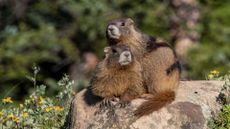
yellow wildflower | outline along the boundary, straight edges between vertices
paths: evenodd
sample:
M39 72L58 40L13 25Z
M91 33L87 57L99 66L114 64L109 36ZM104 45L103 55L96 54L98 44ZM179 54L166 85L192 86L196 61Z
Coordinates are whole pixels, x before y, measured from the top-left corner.
M2 99L2 102L5 103L13 103L13 102L11 98L12 97L9 97Z
M0 117L4 116L3 115L3 112L1 110L0 112Z
M65 109L59 106L55 106L54 109L55 111L60 112L64 110Z
M38 105L40 105L44 104L44 99L41 95L38 100Z
M12 113L8 115L7 118L9 119L13 119L15 117Z
M12 120L13 122L18 123L19 123L19 118L17 117L13 117Z
M46 113L47 112L50 112L53 108L52 107L49 107L45 108Z
M27 112L23 112L22 116L23 118L27 118L28 117L28 113Z
M208 77L208 79L211 79L215 76L213 74L209 74Z
M212 75L218 76L219 75L219 71L215 70L212 70L211 72L210 70L210 74L214 74Z
M13 122L18 123L19 123L19 118L15 116L11 113L11 114L8 115L7 118L12 120Z

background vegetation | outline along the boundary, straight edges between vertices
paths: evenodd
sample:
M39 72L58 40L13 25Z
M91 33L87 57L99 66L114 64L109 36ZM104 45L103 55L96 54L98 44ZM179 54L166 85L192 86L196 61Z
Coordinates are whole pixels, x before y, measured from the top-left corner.
M33 87L28 76L33 76L33 71L32 66L40 66L40 73L37 77L37 83L47 85L47 94L51 96L57 93L60 89L56 82L61 79L64 73L71 74L73 67L77 66L83 62L83 57L86 52L92 52L101 59L103 56L102 49L106 44L105 33L106 25L111 19L123 17L130 17L134 19L140 29L144 32L154 36L163 38L168 41L174 46L175 43L170 32L172 26L171 19L175 14L175 8L172 7L170 0L138 0L134 1L130 0L56 0L52 1L42 0L1 0L0 4L0 92L1 90L0 98L7 96L11 96L17 100L22 99L33 91ZM188 73L187 79L205 79L208 72L213 69L217 69L222 73L226 73L230 67L230 0L199 0L196 5L199 10L200 17L195 30L200 34L199 39L189 53L186 59L186 69ZM88 79L90 78L90 73L86 78L84 72L78 72L77 78L84 78L76 81L75 88L81 86L87 86ZM75 79L74 74L70 77ZM84 83L80 82L85 79Z
M203 79L205 74L206 74L212 69L216 69L220 71L222 73L227 73L228 70L229 72L230 66L230 7L230 1L220 0L221 1L205 0L201 0L200 3L201 12L200 31L201 35L200 36L199 44L193 48L189 54L188 58L189 66L189 74L191 78L196 79Z
M173 46L177 48L177 38L181 36L191 37L193 44L186 57L183 61L185 71L187 71L183 78L188 79L210 79L214 78L220 74L226 74L230 69L230 0L188 0L187 2L182 0L74 0L0 0L0 96L1 100L0 105L0 128L60 128L64 123L65 117L69 108L63 105L69 105L69 101L74 92L82 88L87 86L93 70L97 61L94 57L103 58L103 48L106 44L105 31L108 21L117 18L126 17L130 17L134 19L140 29L147 34L162 38L168 41ZM214 129L219 128L229 128L229 108L229 100L223 101L223 108L221 112L210 121L210 127ZM225 78L227 90L223 89L229 93L229 77ZM71 79L75 80L75 84L66 76L62 77L65 73L70 75ZM206 76L209 71L215 69L220 72L214 72ZM183 31L182 35L178 36L179 31ZM198 18L192 17L194 12ZM187 26L193 26L191 29Z
M216 114L212 116L212 118L208 123L209 127L212 129L229 129L230 127L230 72L227 74L223 76L222 74L220 77L219 72L220 71L212 70L208 75L208 79L211 80L221 80L225 82L223 86L217 99L218 101L222 106L221 110Z
M34 76L30 78L33 83L34 88L34 92L28 96L25 100L19 103L15 103L15 101L10 97L3 98L0 102L0 128L3 129L65 129L68 127L68 123L64 121L67 118L70 107L70 104L74 94L73 87L74 82L70 80L69 79L68 75L64 75L63 77L57 84L61 89L62 90L55 95L51 97L47 97L46 94L46 86L42 84L43 85L37 85L36 81L39 70L37 67L34 67Z

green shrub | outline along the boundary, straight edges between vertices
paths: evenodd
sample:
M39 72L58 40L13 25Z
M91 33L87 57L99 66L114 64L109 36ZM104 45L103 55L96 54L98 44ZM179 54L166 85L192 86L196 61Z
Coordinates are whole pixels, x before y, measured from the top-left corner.
M29 76L32 70L31 67L35 64L41 66L42 70L40 75L38 76L37 80L38 84L40 82L44 83L49 86L49 91L53 91L53 94L57 90L55 86L55 79L49 75L53 74L56 75L56 78L61 78L62 73L58 75L58 72L64 72L62 69L69 66L71 62L77 59L77 52L71 41L68 39L61 37L57 32L52 26L44 25L40 26L39 29L33 30L35 29L28 29L21 25L20 30L14 34L5 38L4 42L0 43L0 74L1 78L0 81L0 85L3 85L5 87L1 87L0 90L8 92L11 95L16 95L13 97L17 97L15 91L20 90L27 89L27 93L32 87L28 85L29 83L25 76ZM9 92L12 88L14 91ZM0 95L5 95L4 93Z
M30 80L31 79L34 85L35 89L35 91L22 103L18 104L14 102L11 98L12 97L7 97L2 99L2 102L0 102L0 128L9 129L15 128L26 129L32 129L30 128L37 129L55 129L60 128L64 125L65 119L68 113L70 104L70 101L74 93L72 89L73 83L73 81L70 81L68 76L66 74L58 83L57 85L62 89L55 97L47 97L45 93L46 93L46 86L44 85L36 85L36 78L31 77ZM36 70L34 74L37 74Z
M216 77L212 76L214 78L209 78L212 79L216 80L216 79L220 80L224 80L225 82L225 83L219 95L218 101L222 104L223 107L222 108L220 112L214 117L213 118L209 123L210 128L215 129L229 129L230 127L230 74L227 74L227 75L220 77L214 76ZM208 75L216 74L216 72L212 72Z
M230 105L228 104L229 105L224 105L223 108L219 114L218 112L218 115L209 123L211 128L214 129L229 129L230 127Z

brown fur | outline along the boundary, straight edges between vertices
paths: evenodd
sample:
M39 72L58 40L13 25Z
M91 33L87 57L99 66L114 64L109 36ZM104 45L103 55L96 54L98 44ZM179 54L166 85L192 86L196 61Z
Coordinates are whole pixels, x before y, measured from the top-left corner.
M139 107L138 110L135 111L135 115L142 116L147 115L151 113L153 112L151 111L156 111L158 110L167 104L173 102L175 98L175 92L171 91L164 91L166 92L161 92L157 94L155 94L151 99L150 97L149 101L143 103L142 106Z
M110 54L106 55L105 59L99 63L96 69L95 75L91 81L91 86L93 94L100 97L105 98L119 97L123 100L125 101L129 101L137 97L146 92L144 88L142 87L143 83L142 74L141 75L142 70L141 66L139 62L137 62L135 58L133 58L131 64L130 64L126 66L122 66L118 64L118 60L117 56L120 56L113 53ZM120 45L116 48L120 49ZM139 90L134 90L137 89Z
M117 45L124 44L130 47L131 50L136 58L138 62L140 62L143 69L143 73L142 76L144 80L145 85L143 86L146 90L148 94L152 94L153 98L144 103L135 111L135 115L139 117L150 113L159 109L167 104L171 103L175 98L176 91L179 84L179 80L180 72L179 64L177 60L175 52L171 48L168 44L163 42L159 42L154 38L142 33L136 29L133 21L130 18L126 19L116 20L109 23L109 25L114 25L118 27L121 35L118 39L111 39L107 33L108 45ZM120 26L122 22L123 26Z

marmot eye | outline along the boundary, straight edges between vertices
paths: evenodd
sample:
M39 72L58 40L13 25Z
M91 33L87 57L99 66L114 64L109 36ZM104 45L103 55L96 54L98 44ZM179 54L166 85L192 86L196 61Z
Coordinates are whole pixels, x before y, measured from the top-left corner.
M125 26L125 23L123 22L121 22L121 26Z
M128 51L129 51L129 48L126 48L123 50Z
M118 52L114 49L112 49L113 54L114 53L116 53Z

